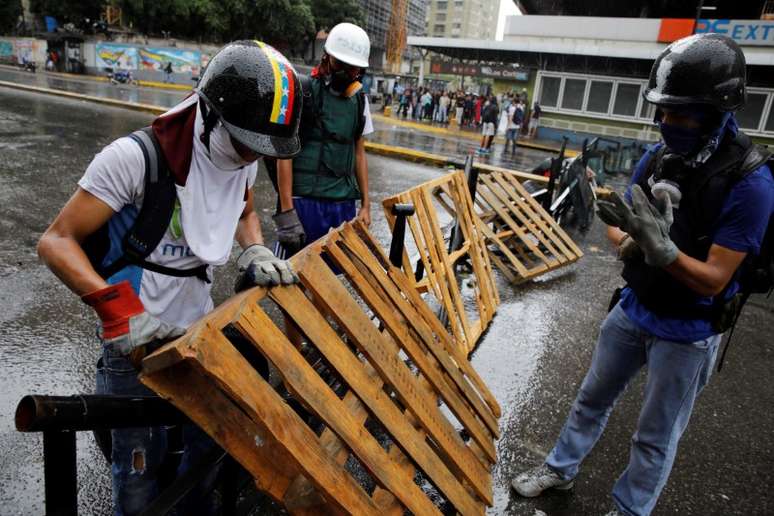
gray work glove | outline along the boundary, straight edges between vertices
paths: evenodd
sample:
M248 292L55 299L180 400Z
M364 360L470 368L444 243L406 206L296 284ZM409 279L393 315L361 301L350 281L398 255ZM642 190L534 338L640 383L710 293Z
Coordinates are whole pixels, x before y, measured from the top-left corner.
M246 248L240 255L237 262L240 273L235 286L235 291L239 292L245 289L256 286L262 286L266 287L280 285L289 285L299 281L297 276L292 269L288 261L277 258L268 248L260 244L255 244Z
M160 343L180 336L185 333L185 329L162 321L146 312L139 297L134 291L128 281L124 281L115 285L111 285L83 296L82 300L87 304L93 307L101 321L100 336L107 345L120 355L129 357L136 366L149 350L147 344Z
M629 234L643 252L647 264L656 267L664 267L676 260L679 250L669 237L669 230L673 222L672 203L668 196L660 197L656 199L657 206L651 203L639 185L633 185L632 190L632 205L631 209L617 193L612 194L608 200L599 202L599 216L608 225L617 227Z
M630 235L627 234L622 241L618 244L617 256L620 261L628 262L629 261L640 261L644 259L643 253L639 246Z
M160 320L147 312L143 312L134 316L129 319L129 332L113 338L104 338L104 342L110 345L120 354L125 356L132 354L136 350L150 343L167 341L182 336L186 331L185 329Z
M295 209L291 209L284 212L278 213L272 217L277 228L277 234L278 240L283 247L288 253L286 256L292 255L302 248L306 240L306 235L304 229Z

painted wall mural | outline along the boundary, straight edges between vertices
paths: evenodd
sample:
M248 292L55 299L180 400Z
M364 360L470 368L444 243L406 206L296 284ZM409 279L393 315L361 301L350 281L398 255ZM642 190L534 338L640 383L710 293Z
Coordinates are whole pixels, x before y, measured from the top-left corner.
M201 53L197 51L167 48L159 48L146 47L139 48L140 68L144 70L154 71L163 71L167 62L171 63L173 72L178 73L190 73L195 75L199 73L201 61Z
M138 49L133 46L109 43L98 43L96 46L96 68L110 68L117 69L134 70L138 69Z

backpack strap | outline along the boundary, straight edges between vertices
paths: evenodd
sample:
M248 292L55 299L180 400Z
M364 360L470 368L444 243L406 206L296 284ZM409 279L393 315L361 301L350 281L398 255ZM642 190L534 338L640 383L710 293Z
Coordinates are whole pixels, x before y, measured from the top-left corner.
M307 127L318 122L319 120L318 112L314 100L312 88L312 78L308 75L299 74L298 77L302 92L301 128Z
M162 274L178 277L189 277L194 276L208 283L210 282L207 272L207 264L188 269L176 269L149 262L145 260L158 245L166 232L174 211L177 195L174 179L167 165L158 142L151 128L146 127L133 133L129 137L138 144L143 154L145 166L144 189L143 203L132 227L127 231L122 243L122 256L97 271L104 277L108 278L126 266L137 265L145 269Z

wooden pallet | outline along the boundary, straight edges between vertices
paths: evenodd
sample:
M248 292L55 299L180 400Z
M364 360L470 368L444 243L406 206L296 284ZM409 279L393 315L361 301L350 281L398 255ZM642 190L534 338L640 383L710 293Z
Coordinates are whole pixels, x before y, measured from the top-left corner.
M394 204L409 203L414 205L415 215L408 217L408 223L425 272L425 278L419 281L414 280L412 273L413 269L407 251L403 255L403 269L408 272L409 282L418 291L432 293L447 315L452 334L463 352L469 354L495 314L499 299L488 254L485 247L485 237L476 221L472 203L463 171L458 171L420 185L410 190L384 200L383 205L390 226L394 228L395 218L391 211ZM431 192L441 189L449 194L447 199L456 219L463 238L461 248L449 253L448 244L444 239L437 212ZM472 322L465 309L456 270L457 264L467 259L472 269L472 283L475 291L475 302L478 319Z
M492 502L491 468L496 458L494 441L499 437L500 408L492 394L402 272L391 265L375 241L359 223L351 223L333 231L291 259L302 283L298 286L252 289L233 297L189 329L188 334L144 359L141 381L186 413L253 475L258 486L294 514L411 514L441 514L438 506L415 480L423 477L461 514L482 514ZM317 419L320 428L303 420L257 372L224 334L225 328L235 328L277 369L287 390ZM345 388L335 392L267 314L263 306L273 303L293 321ZM352 475L352 463L360 463L376 487ZM460 436L460 430L470 437L466 443ZM332 265L344 273L336 277Z
M479 175L475 202L478 227L485 236L490 259L511 283L519 283L576 261L583 255L582 251L539 203L533 199L515 175L502 171L483 171ZM456 216L457 209L451 200L452 194L445 185L440 185L433 190L435 197L450 215Z

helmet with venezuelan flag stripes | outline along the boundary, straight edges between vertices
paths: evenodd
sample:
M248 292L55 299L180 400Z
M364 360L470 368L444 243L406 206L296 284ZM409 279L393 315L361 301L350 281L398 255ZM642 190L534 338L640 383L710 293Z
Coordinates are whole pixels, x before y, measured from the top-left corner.
M217 114L226 129L233 138L259 154L280 158L290 158L300 151L298 132L302 102L301 86L294 68L281 53L269 45L259 41L244 40L229 43L216 53L207 65L195 90L211 110Z

